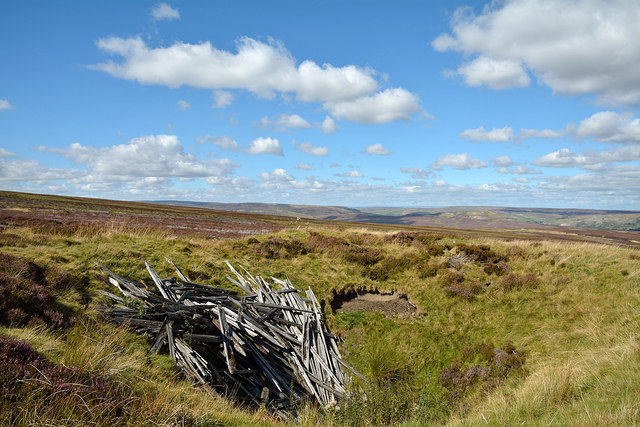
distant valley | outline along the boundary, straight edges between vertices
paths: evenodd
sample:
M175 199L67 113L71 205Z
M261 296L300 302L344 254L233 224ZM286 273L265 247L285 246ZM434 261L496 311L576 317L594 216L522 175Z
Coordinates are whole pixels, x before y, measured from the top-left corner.
M380 207L352 208L336 206L327 206L257 203L230 203L175 201L153 201L156 203L205 208L228 211L286 216L302 218L385 224L396 224L433 227L445 227L467 229L517 229L559 227L628 231L640 231L640 211L532 208L492 207L460 207L426 208Z

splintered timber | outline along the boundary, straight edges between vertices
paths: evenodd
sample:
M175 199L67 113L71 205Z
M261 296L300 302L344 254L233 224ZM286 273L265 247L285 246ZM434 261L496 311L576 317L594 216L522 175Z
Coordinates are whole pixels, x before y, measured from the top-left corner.
M158 353L165 345L177 367L189 377L215 394L228 396L250 404L261 405L287 419L303 400L313 399L324 409L335 407L346 394L349 380L348 372L365 379L342 360L337 344L338 338L329 331L323 321L320 304L310 287L303 298L289 280L272 279L275 289L260 276L253 276L243 268L244 275L237 271L230 263L226 262L235 277L226 277L243 292L209 286L192 282L171 260L167 259L176 272L177 278L161 278L149 263L145 263L152 280L148 286L143 282L119 276L101 264L96 264L107 273L107 281L118 289L122 296L102 291L115 305L99 308L107 319L117 324L125 324L137 332L152 337L150 353Z

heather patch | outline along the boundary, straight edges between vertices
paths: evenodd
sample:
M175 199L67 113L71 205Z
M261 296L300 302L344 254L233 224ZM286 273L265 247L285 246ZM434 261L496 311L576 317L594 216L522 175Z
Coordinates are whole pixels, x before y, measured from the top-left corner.
M350 245L349 241L341 237L329 236L318 232L310 231L306 241L306 244L310 251L318 252L331 253L335 251L339 251Z
M57 304L54 294L74 285L75 281L70 274L59 269L51 267L43 267L29 259L0 253L0 323L7 325L11 324L18 325L45 323L49 325L61 326L64 320L64 315L59 304Z
M507 292L509 291L523 289L533 289L538 287L540 283L537 275L532 273L524 275L519 275L511 273L503 277L500 283L503 290Z
M307 249L303 243L296 239L285 239L278 237L273 237L253 245L250 252L268 259L289 259L295 256L307 254Z
M387 280L391 277L407 270L411 269L414 265L418 265L426 261L422 256L415 254L410 253L398 255L399 256L390 255L386 257L379 262L365 270L363 274L375 281L383 281Z
M511 376L522 376L526 374L524 366L526 359L526 353L516 349L508 340L502 348L496 348L490 343L481 342L474 345L463 348L460 357L449 366L441 371L439 377L440 384L447 390L447 397L452 405L464 409L460 406L471 393L480 390L487 392L503 383Z
M484 285L478 282L467 283L463 283L457 282L445 287L445 291L448 296L454 297L460 297L468 301L472 301L477 295L483 293L487 285Z
M371 266L381 261L384 257L382 250L373 247L350 245L342 254L342 256L345 261L362 266Z
M61 410L74 412L76 417L80 415L89 419L108 420L112 423L122 423L126 414L135 409L136 401L122 385L105 378L88 374L74 367L55 365L42 355L33 350L26 342L20 340L0 338L0 408L0 412L8 414L25 402L37 400L43 403L40 415L41 419L56 418L55 413Z

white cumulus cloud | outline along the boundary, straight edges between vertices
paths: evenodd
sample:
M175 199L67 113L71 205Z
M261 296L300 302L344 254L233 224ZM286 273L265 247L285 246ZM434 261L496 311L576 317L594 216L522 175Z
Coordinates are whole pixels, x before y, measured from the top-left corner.
M486 162L476 159L472 158L468 153L461 153L459 154L449 154L442 156L435 161L431 166L432 169L437 170L441 170L445 166L449 166L459 170L465 170L472 169L483 168L487 166Z
M585 151L581 153L577 153L566 148L544 155L534 160L532 164L539 166L559 168L569 168L578 167L584 169L596 171L603 171L610 168L616 163L640 161L640 145L628 145L622 147L598 152L590 150Z
M365 176L358 171L356 170L352 170L342 173L337 173L333 175L335 176L349 178L358 178L363 177Z
M109 37L98 40L97 46L105 52L122 57L122 62L107 61L93 67L117 77L137 81L144 84L154 84L176 87L184 85L210 89L244 89L262 96L268 96L275 91L285 93L292 92L302 101L336 101L349 100L370 94L379 87L372 70L353 66L335 67L327 63L321 67L311 61L305 61L297 66L295 60L282 44L277 42L265 43L246 37L239 40L236 53L217 49L208 42L197 44L177 42L170 46L152 48L139 38L127 38Z
M259 137L252 141L249 147L244 151L248 154L269 154L283 156L283 151L278 139L267 137Z
M366 96L351 100L336 102L326 102L324 106L333 116L340 118L362 123L372 123L377 124L388 123L399 120L409 120L411 115L420 111L419 98L414 94L402 88L393 88L382 91L370 96Z
M290 176L285 169L279 168L269 172L265 172L258 175L264 182L270 182L285 181L283 182L293 181L293 177Z
M581 121L576 130L576 136L580 138L592 138L600 142L625 143L640 143L640 118L635 118L629 113L618 113L611 111L602 111L594 114L588 118Z
M290 115L282 114L276 118L263 117L260 121L261 127L274 126L276 130L285 131L289 129L302 129L311 128L312 126L309 122L300 116L296 114Z
M480 126L479 128L473 129L468 129L462 132L458 136L461 138L476 141L505 142L510 142L514 140L515 136L513 129L510 127L496 128L486 131L484 127Z
M204 138L207 141L221 148L221 149L235 151L238 149L238 144L232 137L228 136L215 136L207 134Z
M272 40L266 43L245 37L238 40L236 52L217 49L208 41L197 44L178 42L166 47L151 47L139 37L135 38L106 37L97 41L98 48L111 55L121 57L119 61L109 60L89 67L110 74L115 77L137 81L142 84L164 85L170 87L191 86L199 88L224 90L243 89L262 97L271 98L277 93L287 97L292 93L299 101L323 103L323 108L338 118L365 123L386 123L397 120L408 120L411 114L422 111L417 95L402 88L381 89L374 70L351 65L336 67L330 64L319 65L307 59L298 64L283 44ZM327 123L327 130L332 127Z
M215 90L212 95L213 101L211 108L223 108L228 106L232 104L233 100L233 96L230 92L222 90Z
M529 167L524 165L520 165L513 167L509 168L505 167L500 167L495 170L502 174L507 174L528 175L533 175L542 174L542 171L535 169Z
M338 130L338 126L335 123L334 119L330 116L326 116L324 120L319 126L323 133L325 134L329 134L334 133Z
M238 165L228 159L199 159L194 154L185 152L181 143L175 135L149 135L131 139L128 143L104 147L85 146L78 143L73 143L66 149L50 149L49 151L56 152L64 157L89 168L92 174L111 177L184 177L191 178L224 175L231 173Z
M556 131L549 129L535 130L537 129L521 129L518 138L520 140L536 138L546 139L561 138L565 136L565 132L560 131Z
M493 164L496 166L503 167L507 167L515 165L515 162L508 156L500 156L492 159Z
M189 110L191 108L191 104L189 102L182 100L178 100L177 103L179 109L183 111Z
M386 156L391 154L391 151L385 149L381 143L375 143L377 144L368 145L368 146L364 148L363 153L368 154Z
M166 3L160 3L153 6L151 10L151 16L153 21L170 20L179 19L180 15L178 9L173 8Z
M0 99L0 111L12 109L14 108L13 105L11 105L7 99Z
M315 170L315 167L304 162L300 162L294 166L295 169L302 170Z
M496 60L482 56L467 64L460 66L457 70L458 74L462 75L468 85L476 87L485 85L493 89L510 89L516 87L525 87L530 85L530 78L519 62L508 60Z
M328 147L314 146L312 143L308 142L299 143L293 140L294 147L303 152L309 154L316 156L324 156L328 155Z
M27 183L44 184L48 184L53 181L78 179L87 175L87 172L83 170L60 168L54 168L48 167L33 159L26 159L16 158L12 153L7 157L0 157L0 182L5 183L11 183L19 188Z
M637 104L640 99L640 2L633 0L546 1L542 0L514 0L505 2L493 2L479 15L474 15L469 8L458 9L451 21L451 34L443 34L433 41L432 46L439 51L455 50L472 59L457 70L471 86L485 85L498 89L527 86L531 83L528 73L532 73L540 83L549 86L554 93L567 96L594 95L601 101L612 104Z
M430 172L422 168L401 168L401 173L411 174L411 177L415 179L428 179L431 174Z

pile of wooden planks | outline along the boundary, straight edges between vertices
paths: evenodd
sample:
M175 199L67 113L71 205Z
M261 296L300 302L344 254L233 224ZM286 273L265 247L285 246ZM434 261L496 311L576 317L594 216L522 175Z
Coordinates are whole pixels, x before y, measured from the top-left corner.
M149 264L145 263L152 281L135 281L118 275L97 263L108 274L107 280L120 291L123 297L102 291L116 304L99 308L109 320L115 323L128 325L137 332L152 337L150 353L158 353L165 344L178 368L191 378L216 394L222 394L247 403L262 406L288 419L302 401L310 398L326 409L336 406L338 401L345 396L349 377L343 367L361 377L358 373L342 361L337 344L338 338L329 332L322 320L320 305L310 287L303 298L289 280L272 279L279 289L275 290L261 277L252 275L243 268L244 276L226 262L235 277L228 277L243 293L192 282L171 260L167 259L176 272L177 278L161 278Z

